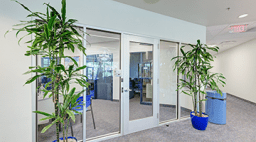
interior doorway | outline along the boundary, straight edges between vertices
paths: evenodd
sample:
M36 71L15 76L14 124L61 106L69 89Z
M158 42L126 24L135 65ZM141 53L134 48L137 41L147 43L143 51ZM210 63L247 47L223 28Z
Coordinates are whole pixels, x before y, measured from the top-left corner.
M123 52L123 56L122 60L124 65L122 68L123 75L122 94L124 97L124 134L128 134L157 126L158 124L157 96L158 86L157 79L158 81L158 70L157 72L158 64L158 59L157 55L158 51L158 40L151 38L147 38L133 35L123 34L124 41Z

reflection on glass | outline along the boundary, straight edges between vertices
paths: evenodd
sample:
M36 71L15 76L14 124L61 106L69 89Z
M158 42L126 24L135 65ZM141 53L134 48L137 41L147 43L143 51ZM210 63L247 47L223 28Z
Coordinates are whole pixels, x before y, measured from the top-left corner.
M192 100L191 96L189 96L183 93L182 94L180 90L179 96L180 100L180 107L181 105L180 112L180 117L189 117L190 115L190 113L193 107ZM185 47L183 49L185 52L191 49L191 47L190 46L186 44L185 44L180 45ZM186 76L185 75L181 76L183 75L179 75L180 79L181 79L181 78L186 80ZM184 89L186 89L185 87Z
M176 119L176 115L177 111L176 112L177 100L177 90L176 92L177 86L177 73L173 70L173 66L175 61L171 61L172 58L176 56L178 47L178 44L176 43L164 41L160 41L160 55L159 74L159 82L160 92L159 96L160 112L160 122L169 120L174 119Z
M141 119L142 118L153 116L153 109L152 105L153 93L153 46L152 44L138 43L134 42L130 42L130 87L129 85L130 91L129 112L129 120Z
M86 38L88 42L86 46L87 47L86 54L86 74L88 78L88 82L91 84L87 90L87 95L91 95L93 99L90 100L91 104L88 108L94 111L88 111L86 115L86 137L89 139L98 136L106 134L115 132L119 132L119 122L120 102L119 104L120 96L120 78L115 76L114 75L114 71L120 69L120 34L111 33L107 32L90 29L86 29L88 34Z

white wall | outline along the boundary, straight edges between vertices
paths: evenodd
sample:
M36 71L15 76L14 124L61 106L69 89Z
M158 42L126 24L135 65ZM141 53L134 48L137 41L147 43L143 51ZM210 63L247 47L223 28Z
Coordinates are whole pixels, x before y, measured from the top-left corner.
M17 40L14 33L9 34L5 39L3 36L7 29L10 29L12 25L18 22L18 21L9 17L3 17L1 14L0 19L0 60L0 111L1 115L0 120L0 141L3 142L24 141L31 142L32 138L31 136L32 132L32 119L31 106L32 108L31 99L31 86L27 85L23 86L30 75L21 75L28 70L28 68L31 64L31 57L25 57L24 54L26 50L24 45L19 46L17 43Z
M226 86L221 88L223 91L252 102L256 103L255 91L256 81L256 55L255 57L256 49L256 39L250 41L217 54L215 60L213 64L214 68L213 67L212 72L214 72L223 73L226 78Z
M0 87L0 110L1 114L0 123L0 140L4 142L11 142L20 140L28 142L32 142L32 129L31 86L29 85L23 86L24 83L29 76L21 75L26 71L31 63L30 57L25 57L24 54L26 50L25 46L23 43L20 48L17 44L17 40L14 34L9 34L5 39L3 36L6 30L10 29L12 25L16 24L20 20L24 20L25 16L29 13L20 6L14 2L6 0L1 0L0 9L0 36L1 46L0 59L1 57L0 66L0 80L1 78ZM67 11L69 18L76 18L81 23L93 26L128 32L131 33L160 37L167 39L171 39L188 43L195 43L197 39L201 39L204 43L206 39L206 27L161 15L112 1L108 0L79 0L81 1L68 0L67 2L68 6ZM60 10L60 0L32 0L19 0L34 11L45 11L45 6L42 6L44 2L49 2L59 10Z

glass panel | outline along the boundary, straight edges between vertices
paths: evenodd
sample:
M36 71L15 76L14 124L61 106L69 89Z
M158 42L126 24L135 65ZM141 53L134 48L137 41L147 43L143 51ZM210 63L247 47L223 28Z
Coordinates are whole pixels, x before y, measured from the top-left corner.
M90 138L106 134L115 132L119 132L119 128L120 114L119 116L120 108L120 77L114 75L115 71L120 69L120 46L121 36L120 34L112 33L90 29L87 29L87 38L86 63L87 67L86 74L88 77L88 82L91 84L88 89L87 92L88 95L92 95L91 105L87 107L88 110L86 116L86 137Z
M177 72L173 70L173 66L175 62L170 60L177 55L178 44L172 42L160 41L160 55L159 74L159 82L160 92L159 96L160 112L160 122L163 121L174 119L176 119L177 93Z
M142 118L153 116L152 97L153 99L153 45L151 44L142 43L130 42L130 83L129 90L130 94L129 109L129 120L141 119Z
M37 90L37 110L40 111L46 112L51 114L52 113L54 112L54 105L52 101L52 97L50 98L46 96L44 99L44 92L40 90L43 90L46 83L50 81L51 80L45 77L40 77L37 81L37 87L39 87ZM38 137L38 141L46 142L55 140L56 138L56 132L55 125L48 129L45 133L41 133L41 132L43 128L51 123L51 120L38 121L41 119L45 117L45 116L38 114L37 113L37 117L38 133L37 131ZM49 65L49 58L40 56L37 56L37 65L43 67L48 67ZM50 90L51 88L52 87L48 87L47 90Z
M52 81L48 78L44 77L40 77L37 81L37 87L39 87L37 90L37 99L38 97L37 106L37 110L39 111L43 111L52 114L54 111L54 105L52 101L52 97L49 98L50 92L44 99L44 93L42 90L49 81ZM42 129L46 126L50 124L54 120L51 120L39 121L40 119L45 117L45 116L38 114L38 140L40 142L47 142L52 141L56 139L56 129L55 125L54 125L48 129L45 133L41 133ZM73 136L77 138L78 140L82 140L83 137L82 132L82 123L81 123L78 115L76 115L76 119L75 124L73 121L69 123L68 136L72 136L71 125L73 132ZM79 50L75 50L75 52L69 51L65 51L64 55L70 56L77 61L77 62L81 67L83 64L83 54ZM37 65L42 67L46 67L50 65L49 58L47 57L37 56ZM66 59L62 59L61 62L65 67L67 69L71 63L73 63L72 59L67 58ZM76 93L82 90L83 88L79 85L73 82L71 82L70 88L76 87ZM77 28L77 30L81 35L83 32L83 28ZM60 128L60 137L64 137L62 135L62 125ZM59 99L60 103L63 101L63 97L61 95ZM51 85L50 84L48 88L47 86L47 90L51 90Z
M179 94L180 93L179 97L180 101L180 117L189 117L193 107L192 100L191 96L189 96L183 93L182 94L180 90ZM190 46L186 44L182 44L181 46L186 46L182 49L186 52L192 48ZM186 76L184 75L180 75L180 77L179 75L180 79L185 79L186 81ZM184 89L186 89L185 87Z

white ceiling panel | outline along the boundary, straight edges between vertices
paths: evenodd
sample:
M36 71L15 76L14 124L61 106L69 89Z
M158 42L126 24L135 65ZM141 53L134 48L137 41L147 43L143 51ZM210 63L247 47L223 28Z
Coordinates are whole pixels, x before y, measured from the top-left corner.
M256 0L113 0L115 1L132 6L164 15L175 18L194 23L206 26L207 28L207 44L220 46L220 52L221 52L230 48L236 46L253 39L256 38L256 4ZM248 28L247 32L243 33L229 33L231 25L239 25L241 24L248 24ZM248 16L244 18L237 18L241 15L246 13Z
M256 4L256 0L113 0L115 1L143 9L157 13L172 17L190 22L206 26L222 25L235 23L244 22L256 21L256 10L255 6ZM250 16L240 19L237 17L246 13ZM227 8L231 8L228 11Z

